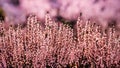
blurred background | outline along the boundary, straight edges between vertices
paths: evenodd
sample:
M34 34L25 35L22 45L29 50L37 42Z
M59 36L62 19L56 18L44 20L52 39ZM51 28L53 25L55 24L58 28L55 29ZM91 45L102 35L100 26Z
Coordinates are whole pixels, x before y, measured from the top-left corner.
M115 26L120 27L119 22L120 24L120 0L0 0L0 20L3 20L8 23L24 23L29 14L32 13L36 14L41 21L44 21L45 15L45 14L49 12L50 16L56 20L60 21L69 20L71 22L72 22L76 21L78 16L82 15L82 18L87 20L90 19L97 20L101 25L105 27L111 24L111 23L117 25Z

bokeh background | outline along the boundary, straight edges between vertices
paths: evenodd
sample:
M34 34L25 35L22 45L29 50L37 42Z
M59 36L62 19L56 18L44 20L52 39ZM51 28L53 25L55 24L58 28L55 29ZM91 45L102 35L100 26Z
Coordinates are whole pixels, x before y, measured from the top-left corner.
M117 27L120 27L119 22L120 24L120 0L0 0L0 18L1 20L5 20L5 22L9 23L13 22L11 23L23 23L25 22L28 15L32 13L36 14L41 21L44 21L45 15L45 14L49 12L50 16L56 20L62 20L60 19L66 20L73 21L78 19L76 18L82 14L83 19L90 19L97 20L97 22L101 23L104 27L108 26L108 23L112 23L113 25L113 23L117 25Z

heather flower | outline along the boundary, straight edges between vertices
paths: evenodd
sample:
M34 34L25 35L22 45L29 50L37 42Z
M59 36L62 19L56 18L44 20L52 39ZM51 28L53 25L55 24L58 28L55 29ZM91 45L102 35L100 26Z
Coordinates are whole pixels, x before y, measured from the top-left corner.
M69 25L61 23L58 23L54 21L51 18L49 14L47 14L45 20L44 27L42 26L38 20L37 16L33 14L31 14L28 18L26 27L22 28L22 25L20 24L16 25L16 26L12 24L6 30L4 23L0 23L0 61L0 67L16 67L20 68L25 67L31 68L29 67L40 68L50 68L48 67L57 68L63 68L80 67L85 68L83 67L97 68L116 67L120 67L119 62L120 64L120 58L119 60L120 54L120 37L118 33L117 35L115 28L113 27L108 28L107 31L102 30L102 26L98 25L97 25L90 20L85 21L80 17L78 18L76 26L76 31L69 26Z

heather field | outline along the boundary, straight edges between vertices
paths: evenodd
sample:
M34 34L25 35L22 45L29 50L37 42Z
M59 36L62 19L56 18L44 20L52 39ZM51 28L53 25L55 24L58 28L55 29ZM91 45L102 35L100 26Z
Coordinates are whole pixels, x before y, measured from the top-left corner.
M120 0L0 0L0 68L120 68L120 5Z
M0 23L0 68L120 68L120 35L117 33L114 25L110 27L108 27L105 31L102 26L97 24L98 23L93 22L90 20L84 20L80 17L78 17L78 19L76 22L75 29L71 28L69 25L61 23L55 22L55 21L51 19L49 15L46 15L45 19L45 23L44 26L39 23L41 22L37 20L37 16L33 15L30 15L28 18L26 23L27 23L25 27L22 27L24 26L20 24L14 25L12 24L10 25L6 28L4 23Z

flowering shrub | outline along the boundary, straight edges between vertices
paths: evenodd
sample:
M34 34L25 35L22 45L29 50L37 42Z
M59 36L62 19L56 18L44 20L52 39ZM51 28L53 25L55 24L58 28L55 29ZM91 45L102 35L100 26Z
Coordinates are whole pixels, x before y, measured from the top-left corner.
M34 15L30 15L27 21L27 26L24 28L21 27L23 26L19 24L16 26L12 25L8 27L8 29L5 28L3 23L0 23L0 67L7 68L54 68L115 68L113 67L118 68L120 67L120 36L116 34L114 27L109 28L105 31L103 31L101 26L98 25L93 23L90 21L86 21L86 22L79 17L77 21L76 27L76 31L75 31L67 25L65 25L61 23L57 23L52 20L49 15L46 15L45 22L45 27L41 26L41 25L38 20L37 22L37 17ZM86 23L84 24L81 23Z

